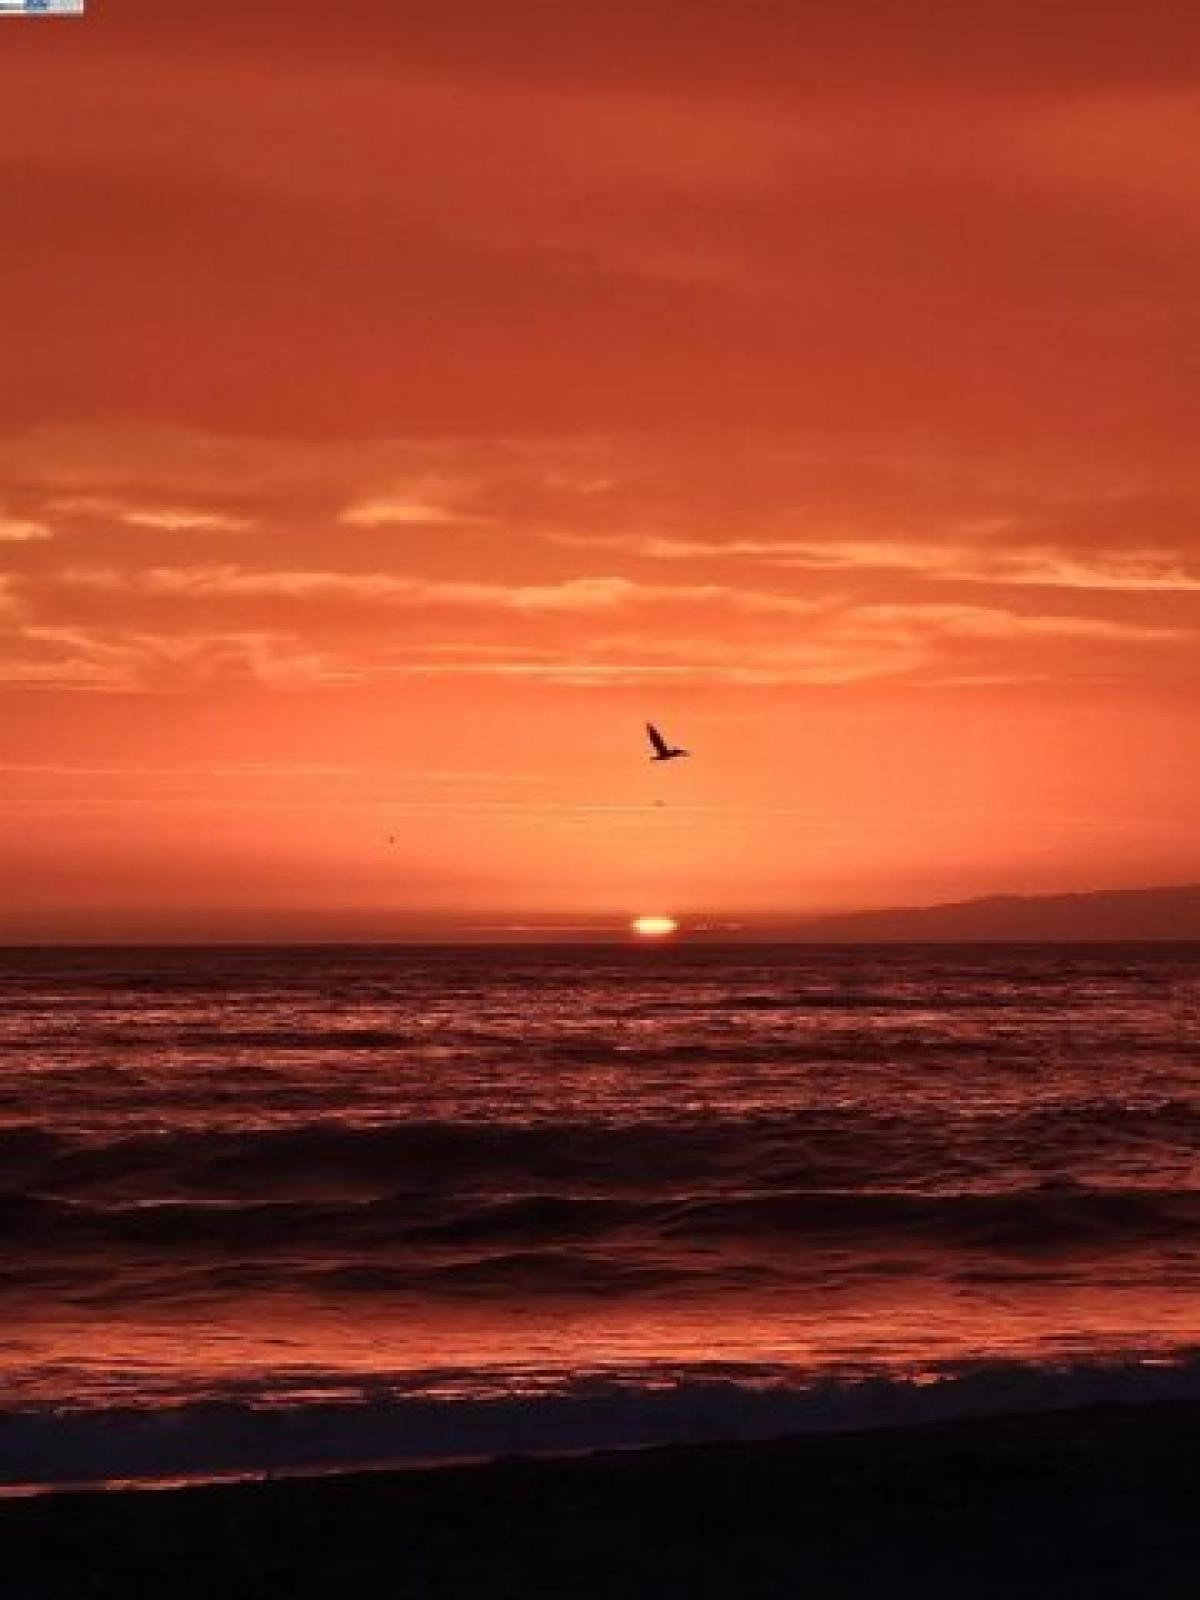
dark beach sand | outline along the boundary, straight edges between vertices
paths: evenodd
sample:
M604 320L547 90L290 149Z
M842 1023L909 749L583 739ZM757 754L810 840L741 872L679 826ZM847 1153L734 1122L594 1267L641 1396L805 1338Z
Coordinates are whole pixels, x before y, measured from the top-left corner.
M1006 1418L917 1429L792 1439L764 1444L714 1444L562 1460L515 1460L480 1466L159 1491L57 1495L0 1503L0 1592L5 1599L209 1600L477 1596L586 1600L590 1597L811 1596L816 1600L895 1595L1158 1597L1200 1594L1200 1404Z

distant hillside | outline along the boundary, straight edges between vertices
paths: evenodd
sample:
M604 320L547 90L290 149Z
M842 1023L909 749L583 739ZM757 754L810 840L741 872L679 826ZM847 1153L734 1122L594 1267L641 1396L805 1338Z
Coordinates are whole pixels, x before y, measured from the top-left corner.
M931 907L839 914L806 921L798 936L809 941L943 941L947 942L1049 940L1053 941L1200 940L1200 885L1170 888L1103 891L1049 896L999 896Z

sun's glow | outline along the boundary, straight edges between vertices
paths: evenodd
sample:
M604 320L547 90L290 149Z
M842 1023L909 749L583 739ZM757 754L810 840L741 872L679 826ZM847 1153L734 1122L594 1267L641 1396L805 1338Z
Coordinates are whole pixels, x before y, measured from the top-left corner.
M643 915L634 919L631 925L632 929L640 938L661 938L677 932L678 922L672 917L660 915Z

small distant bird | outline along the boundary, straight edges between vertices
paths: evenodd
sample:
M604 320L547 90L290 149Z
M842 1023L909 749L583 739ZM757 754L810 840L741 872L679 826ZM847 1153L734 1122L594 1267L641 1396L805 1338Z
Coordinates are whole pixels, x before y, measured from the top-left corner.
M651 723L646 723L646 731L654 752L650 759L654 761L667 761L691 755L689 751L680 747L673 747L668 744L656 726Z

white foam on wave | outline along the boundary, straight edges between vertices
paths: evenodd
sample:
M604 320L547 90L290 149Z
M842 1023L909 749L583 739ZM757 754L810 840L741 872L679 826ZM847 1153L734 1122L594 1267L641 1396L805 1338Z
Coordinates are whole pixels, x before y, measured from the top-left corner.
M426 1465L517 1454L562 1454L722 1440L760 1440L787 1434L919 1425L975 1417L1200 1399L1199 1346L1170 1358L1139 1356L1055 1365L985 1360L903 1378L887 1373L801 1382L761 1369L716 1364L652 1378L591 1377L540 1390L467 1398L438 1373L439 1394L428 1389L350 1399L299 1401L242 1385L224 1396L154 1409L121 1408L80 1410L40 1407L0 1415L0 1490L9 1493L92 1485L177 1483Z

